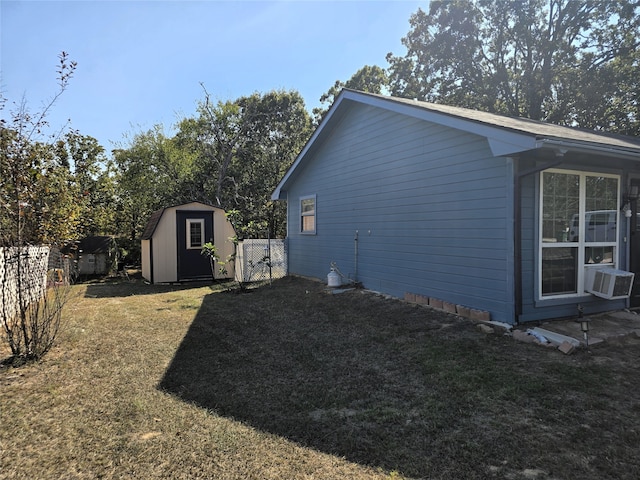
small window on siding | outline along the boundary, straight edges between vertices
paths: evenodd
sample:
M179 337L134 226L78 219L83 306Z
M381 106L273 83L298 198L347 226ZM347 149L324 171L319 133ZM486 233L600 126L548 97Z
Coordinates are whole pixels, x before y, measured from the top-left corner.
M186 241L187 249L200 249L204 244L204 219L186 219Z
M306 234L316 234L316 195L311 196L301 197L300 202L300 232Z

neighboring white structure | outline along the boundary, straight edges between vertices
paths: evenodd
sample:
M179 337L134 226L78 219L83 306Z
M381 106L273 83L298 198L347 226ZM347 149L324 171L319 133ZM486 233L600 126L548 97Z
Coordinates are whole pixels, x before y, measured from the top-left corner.
M92 236L86 237L79 241L77 250L78 266L78 275L106 275L115 269L115 265L117 254L117 246L114 238L110 236Z

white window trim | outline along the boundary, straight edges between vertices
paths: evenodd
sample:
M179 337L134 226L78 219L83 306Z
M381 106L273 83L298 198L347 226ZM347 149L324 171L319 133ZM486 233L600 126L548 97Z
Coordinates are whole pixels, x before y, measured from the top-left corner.
M205 223L204 219L186 219L186 248L190 250L192 249L196 249L200 250L205 243ZM191 241L191 225L199 223L201 227L200 232L201 232L200 245L192 246Z
M547 169L539 173L538 224L538 232L537 239L538 247L537 270L538 280L537 284L538 292L537 297L539 301L549 301L582 297L590 294L585 289L585 268L589 268L585 261L585 222L581 220L579 228L579 242L565 242L543 245L542 237L543 231L543 191L544 186L543 179L544 173L560 173L580 176L579 205L579 214L581 219L585 219L586 207L586 183L585 178L589 176L597 176L617 179L617 202L616 206L617 216L615 242L590 242L588 246L614 246L613 264L607 264L615 268L619 265L620 245L620 223L622 219L620 213L621 175L589 171L562 169ZM576 285L577 293L550 295L543 295L542 257L542 248L563 248L561 247L578 248L578 263Z
M299 217L300 225L299 230L300 234L305 235L315 235L317 230L317 195L309 195L303 196L299 198ZM305 231L303 228L303 222L302 220L303 216L314 216L314 229ZM302 208L303 200L314 199L314 209L312 214L307 213L303 213Z

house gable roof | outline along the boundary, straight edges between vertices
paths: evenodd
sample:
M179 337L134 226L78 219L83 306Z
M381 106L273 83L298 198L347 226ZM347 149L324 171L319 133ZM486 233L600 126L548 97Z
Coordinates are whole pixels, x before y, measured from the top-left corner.
M574 128L560 126L524 118L505 116L463 108L437 104L344 89L340 94L312 136L276 188L272 195L273 200L284 199L283 190L289 180L306 157L318 147L337 123L354 104L369 105L481 136L486 138L493 154L497 156L506 156L542 148L553 148L559 153L570 151L579 151L595 153L606 153L611 156L634 159L640 161L640 140L632 137L617 136Z
M399 98L393 98L370 94L364 94L369 96L387 99L399 104L413 106L423 111L430 112L435 116L431 121L436 121L436 117L440 114L438 123L462 129L471 133L476 133L486 137L491 141L499 141L499 137L509 132L523 134L530 138L535 137L536 142L533 148L541 148L540 142L548 141L581 142L595 147L599 145L612 148L627 149L631 152L640 153L640 140L632 137L618 136L582 129L556 125L545 122L519 117L512 117L463 108ZM442 115L450 117L449 121L445 120ZM488 127L494 131L487 131ZM494 151L497 156L501 154ZM526 147L526 143L520 146Z

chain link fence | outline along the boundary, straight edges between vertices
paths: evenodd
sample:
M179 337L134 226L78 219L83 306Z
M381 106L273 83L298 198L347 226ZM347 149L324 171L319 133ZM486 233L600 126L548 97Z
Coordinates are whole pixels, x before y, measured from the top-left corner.
M281 278L287 275L287 258L285 241L280 239L273 240L265 239L252 239L243 241L238 244L238 250L235 268L237 280L243 282L254 282Z

